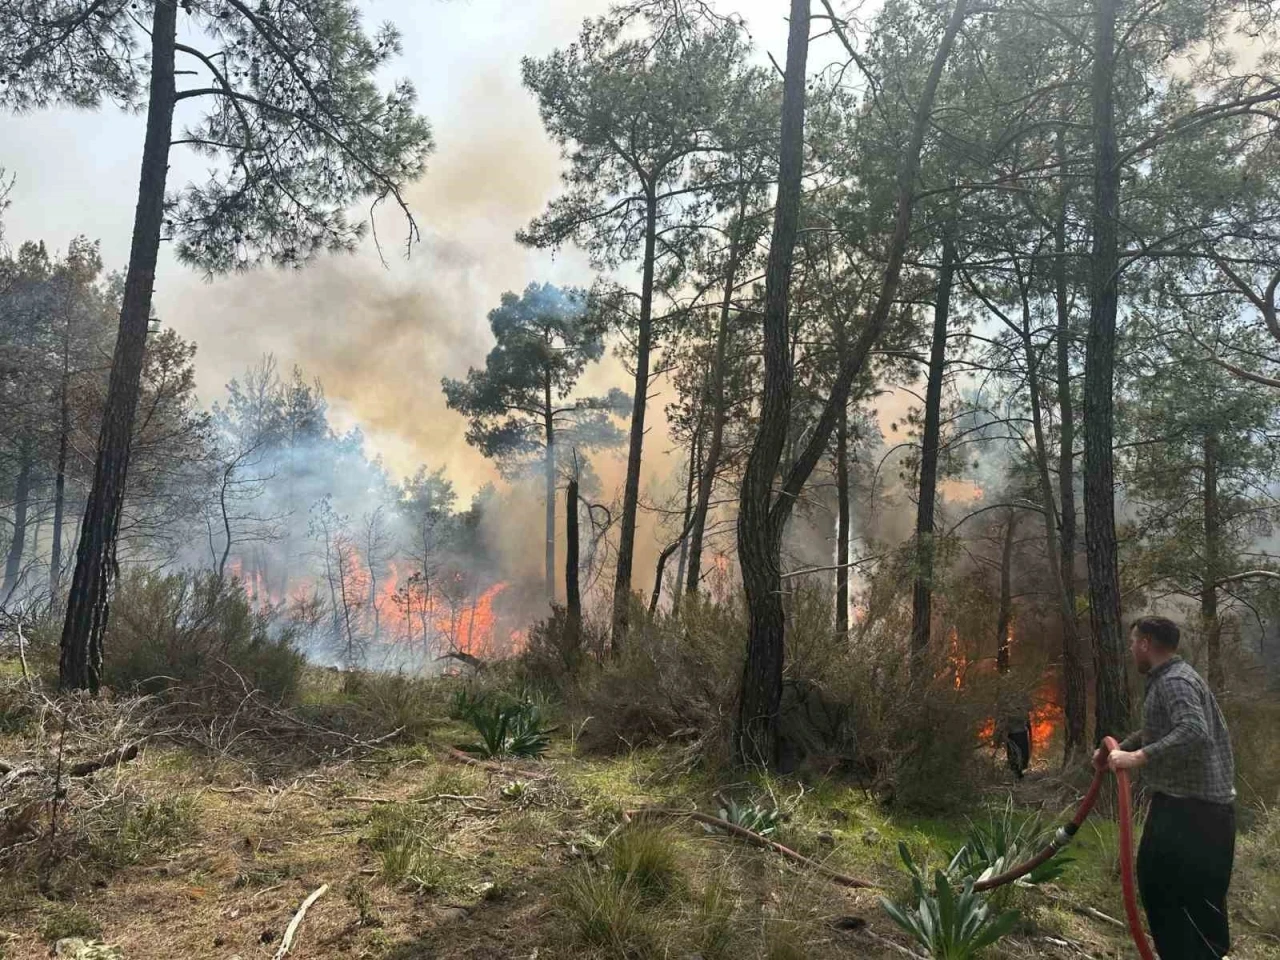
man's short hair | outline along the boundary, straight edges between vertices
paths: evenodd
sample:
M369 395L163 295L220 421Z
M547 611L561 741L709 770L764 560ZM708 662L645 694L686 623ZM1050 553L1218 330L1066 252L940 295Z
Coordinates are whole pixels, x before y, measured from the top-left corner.
M1166 651L1175 651L1179 645L1180 635L1179 627L1172 620L1162 617L1151 616L1140 618L1133 622L1131 629L1150 640L1156 646Z

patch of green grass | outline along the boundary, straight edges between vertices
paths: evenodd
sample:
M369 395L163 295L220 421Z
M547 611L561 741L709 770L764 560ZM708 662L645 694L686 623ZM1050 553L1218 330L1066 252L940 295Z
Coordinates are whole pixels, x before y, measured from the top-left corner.
M138 863L176 848L195 834L198 828L198 808L191 797L182 795L152 799L126 793L96 810L84 823L87 836L87 845L94 859L107 866L117 868Z
M662 956L661 938L653 917L645 908L645 897L634 884L618 878L614 872L583 867L572 875L566 883L562 901L572 935L581 944L605 949L612 956L645 960Z
M293 876L292 866L286 865L279 867L268 867L239 872L232 883L234 888L265 888L286 880Z
M735 955L736 929L737 898L727 884L716 878L706 885L693 906L689 923L691 939L697 955L707 960L727 960Z
M414 797L418 798L440 794L467 795L476 795L482 793L486 783L486 777L471 767L439 763L425 767L419 787L414 791Z
M420 808L410 805L386 805L375 808L371 817L371 830L368 846L380 857L381 877L389 884L409 886L420 892L440 892L452 888L457 881L447 857L437 849L441 831L439 823L423 813Z
M665 899L683 890L685 883L680 863L678 839L670 828L642 824L620 831L608 844L605 852L615 879L620 886L631 886L646 900L653 901Z
M86 910L73 903L63 903L49 900L41 907L38 932L44 941L50 943L69 937L78 937L93 939L100 937L102 930L101 923Z

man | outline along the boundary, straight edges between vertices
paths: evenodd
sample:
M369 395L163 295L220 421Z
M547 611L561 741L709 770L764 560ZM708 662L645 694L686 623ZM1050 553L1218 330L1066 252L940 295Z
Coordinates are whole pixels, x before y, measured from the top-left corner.
M1017 779L1022 779L1024 774L1030 763L1032 747L1031 736L1031 717L1032 705L1029 697L1022 690L1014 690L1001 697L999 707L1001 715L1007 764Z
M1129 771L1140 769L1151 801L1137 857L1137 883L1155 945L1162 960L1218 960L1229 952L1229 933L1226 897L1233 865L1236 827L1234 809L1234 764L1228 731L1217 702L1206 682L1176 653L1180 631L1174 622L1162 617L1144 617L1133 624L1130 634L1130 649L1138 669L1146 678L1143 729L1127 737L1109 756L1101 747L1094 756L1094 767Z

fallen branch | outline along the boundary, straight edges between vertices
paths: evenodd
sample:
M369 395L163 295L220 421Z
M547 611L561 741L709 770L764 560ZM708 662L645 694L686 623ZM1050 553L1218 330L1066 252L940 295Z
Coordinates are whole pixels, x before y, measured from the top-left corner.
M281 945L272 960L282 960L290 950L297 931L307 911L313 903L321 897L329 888L328 884L324 884L314 891L304 900L286 929Z
M660 808L645 808L624 812L623 816L626 821L639 817L657 817L686 818L719 829L762 848L771 850L793 861L816 871L839 885L857 889L876 889L879 885L872 882L840 873L823 864L748 829L725 820L698 812Z
M68 776L75 777L82 777L87 776L105 767L116 765L136 759L143 741L139 739L125 744L95 759L82 761L71 766L68 770Z
M139 739L122 745L97 758L81 761L70 766L65 772L66 776L75 778L87 776L103 768L130 761L136 758L143 740ZM45 772L42 768L33 766L16 767L0 759L0 773L4 778L0 783L1 788L21 778L38 775Z
M490 806L478 805L473 801L478 801L483 804L488 798L482 796L472 795L438 794L424 797L402 800L391 797L386 797L355 795L349 795L336 798L339 802L352 803L385 804L407 803L424 804L440 800L448 800L457 802L467 809L474 812L487 813L501 813L499 809Z
M543 780L547 778L546 774L527 770L513 766L507 766L491 760L483 760L472 756L456 748L447 745L441 748L445 758L471 766L502 774L516 774L529 779Z
M1127 929L1127 925L1120 920L1089 906L1077 904L1065 898L1055 896L1047 890L1037 886L1031 887L1054 904L1064 907L1079 914L1121 929Z

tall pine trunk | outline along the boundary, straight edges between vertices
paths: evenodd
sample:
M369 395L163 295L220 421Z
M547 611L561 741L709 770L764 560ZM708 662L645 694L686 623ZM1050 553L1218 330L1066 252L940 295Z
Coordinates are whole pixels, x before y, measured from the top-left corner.
M703 456L702 447L705 413L707 400L705 396L699 407L699 413L691 442L691 446L687 468L685 499L682 515L682 535L679 541L677 569L673 589L673 609L678 611L684 587L689 553L689 533L693 520L693 513L697 487L697 479L700 475Z
M1071 382L1071 348L1072 338L1067 271L1067 242L1066 227L1070 190L1065 172L1067 160L1064 128L1060 125L1057 132L1057 153L1060 166L1061 200L1055 225L1054 246L1054 282L1057 319L1056 338L1057 395L1059 418L1058 488L1059 492L1059 564L1062 599L1062 682L1065 729L1063 765L1085 746L1087 725L1087 681L1082 659L1077 601L1076 571L1077 517L1075 498L1075 416Z
M1012 600L1011 577L1012 563L1018 515L1014 509L1010 508L1007 513L1004 535L1000 571L1000 591L996 632L997 646L997 671L1001 674L1007 673L1011 664L1011 643L1010 630L1012 622Z
M548 373L545 383L544 433L545 447L544 463L545 533L545 590L548 602L554 605L556 598L556 549L555 545L556 531L556 464L554 423L552 407L550 374Z
M727 406L725 390L728 326L740 259L741 238L746 214L746 192L741 193L738 214L730 240L730 248L717 330L709 400L712 406L711 430L698 479L695 505L691 521L688 560L685 579L687 591L691 594L698 592L701 576L701 562L706 524L715 478L720 465Z
M643 260L640 305L637 329L633 408L631 420L627 472L625 482L612 608L611 650L615 655L621 651L629 624L629 615L632 596L632 577L646 408L649 385L650 357L652 338L651 324L656 241L657 185L651 182L646 184L645 246Z
M778 756L778 714L782 688L784 615L780 590L780 547L784 519L773 510L774 479L790 425L793 374L788 321L790 285L799 218L803 161L807 55L809 46L810 0L792 0L782 103L777 201L766 270L763 327L764 377L762 406L757 434L742 479L737 530L740 563L749 616L748 642L735 733L735 753L743 764L774 769Z
M837 538L835 579L836 593L836 635L844 641L849 636L849 556L851 519L850 514L850 492L848 462L848 449L849 431L848 412L847 407L842 410L837 424L836 469L837 516Z
M1077 697L1083 698L1084 684L1078 661L1074 656L1076 640L1076 624L1074 586L1067 581L1073 575L1063 564L1063 554L1059 541L1060 526L1049 462L1049 452L1044 430L1042 408L1043 394L1040 377L1039 361L1032 338L1033 320L1027 289L1019 275L1022 314L1021 337L1027 374L1028 395L1032 418L1035 463L1044 515L1046 552L1051 580L1056 588L1063 643L1062 677L1064 714L1069 703L1078 722L1083 723L1083 699L1073 700L1073 688ZM1074 755L1083 743L1082 730L1073 731L1069 722L1064 747L1064 762Z
M107 623L111 590L116 570L116 541L126 482L134 419L138 400L164 210L164 200L175 97L174 51L177 13L177 0L156 0L151 29L151 72L146 131L130 259L126 278L117 339L99 439L93 479L84 515L62 637L59 678L59 689L88 689L96 694L101 681L102 639Z
M773 482L788 432L791 377L787 312L791 262L798 226L804 114L804 64L807 54L809 13L807 0L793 0L787 64L784 82L778 197L766 276L764 400L759 428L742 482L737 529L740 561L748 609L748 641L735 735L736 758L744 764L773 764L778 754L778 717L785 647L780 548L786 521L815 466L825 454L841 410L847 407L853 380L863 369L888 320L896 294L908 241L919 161L941 75L965 15L967 0L957 0L938 47L917 109L908 146L901 159L894 227L888 242L879 295L864 328L841 364L830 394L817 421L787 473L777 497L773 497Z
M1223 689L1224 674L1221 649L1221 624L1218 611L1218 583L1222 573L1219 565L1221 528L1217 469L1218 461L1219 436L1215 428L1206 430L1203 442L1203 511L1205 566L1202 580L1201 603L1201 618L1206 640L1207 678L1210 685L1219 694Z
M1097 0L1092 95L1094 146L1094 184L1090 292L1090 320L1085 361L1084 420L1085 525L1096 692L1095 703L1095 737L1122 735L1129 727L1130 702L1126 676L1114 511L1115 497L1113 452L1114 376L1119 268L1119 171L1114 113L1115 35L1118 0Z
M922 439L916 525L916 567L913 589L911 643L911 677L918 680L923 676L930 645L932 596L936 549L934 534L937 475L940 441L940 409L946 362L946 345L951 291L954 273L955 253L950 232L943 235L942 258L936 285L934 320L925 401L925 418Z
M65 503L66 479L70 434L70 402L69 397L70 373L71 310L69 304L66 313L62 350L62 367L59 385L59 423L58 448L54 481L54 505L50 559L49 584L50 603L56 609L59 602L62 574L62 549Z
M15 479L14 496L13 534L6 557L3 585L0 589L0 604L6 603L19 584L27 534L27 519L31 490L31 475L33 464L30 439L21 441L19 453L19 470Z
M581 643L581 633L582 613L579 580L579 536L578 513L579 484L576 469L568 481L566 495L566 545L565 568L566 603L566 630L565 645L568 650L577 651Z

